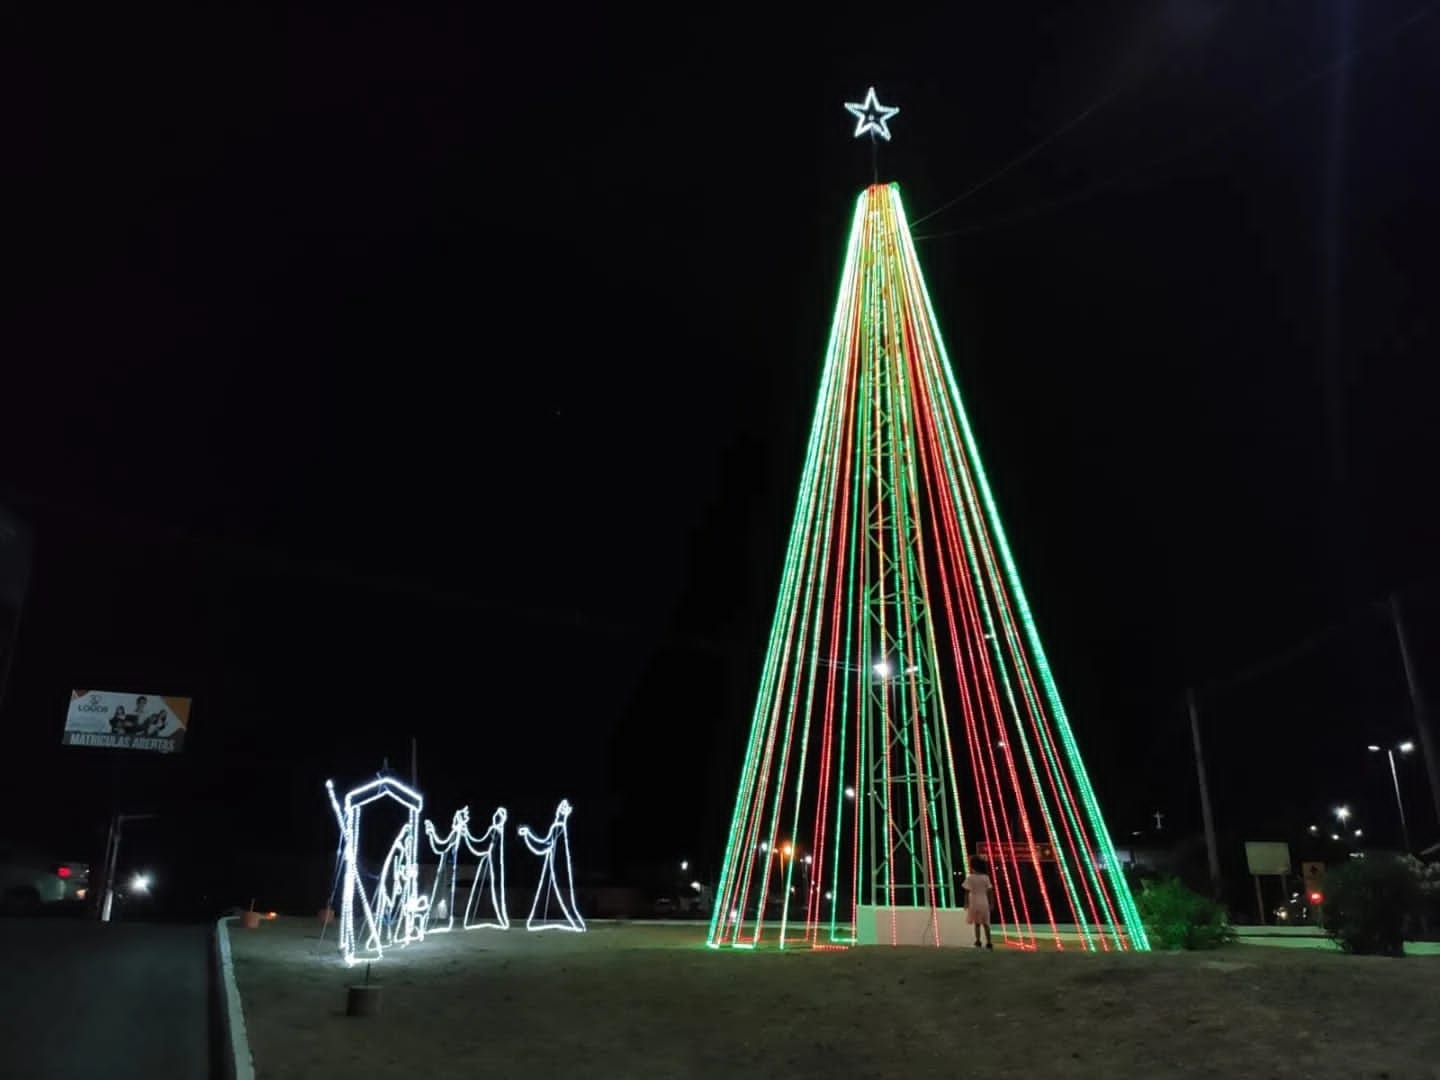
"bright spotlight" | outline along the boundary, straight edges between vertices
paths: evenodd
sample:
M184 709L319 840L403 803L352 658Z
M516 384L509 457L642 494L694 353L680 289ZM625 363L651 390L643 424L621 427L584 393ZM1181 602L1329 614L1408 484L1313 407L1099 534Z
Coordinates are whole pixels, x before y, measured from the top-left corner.
M148 893L152 884L150 876L144 873L137 873L132 878L130 884L130 890L135 893Z
M880 661L873 666L874 673L881 678L888 678L892 673L893 669L888 661Z
M1408 740L1402 743L1396 748L1402 753L1408 753L1413 751L1414 747L1414 743Z

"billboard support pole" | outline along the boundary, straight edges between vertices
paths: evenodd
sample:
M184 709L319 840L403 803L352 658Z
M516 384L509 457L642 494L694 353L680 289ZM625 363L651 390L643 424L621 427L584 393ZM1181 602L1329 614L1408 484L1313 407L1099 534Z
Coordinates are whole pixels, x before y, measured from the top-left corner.
M111 840L107 848L107 861L105 869L104 890L100 918L103 923L111 921L112 909L115 892L114 884L120 844L123 832L123 826L126 821L151 819L160 815L153 813L121 813L117 812L113 814L110 832Z
M1212 897L1219 900L1221 894L1221 875L1211 800L1203 754L1197 702L1195 690L1191 687L1187 692L1187 702L1199 791Z
M108 923L111 919L114 890L113 884L121 830L120 815L117 810L112 812L107 841L104 866L102 871L103 879L103 891L99 915L100 921Z

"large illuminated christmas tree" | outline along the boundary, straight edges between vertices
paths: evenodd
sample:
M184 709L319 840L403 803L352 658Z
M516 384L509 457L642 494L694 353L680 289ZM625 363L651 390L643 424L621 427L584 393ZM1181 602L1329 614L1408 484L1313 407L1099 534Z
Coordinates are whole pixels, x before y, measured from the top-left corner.
M712 947L841 947L856 943L965 944L963 879L976 855L985 857L994 886L996 936L1015 947L1149 948L1046 659L939 331L896 184L876 184L863 191L856 204L778 599L708 937ZM856 134L889 139L887 121L897 111L878 105L872 89L863 104L846 107L859 118Z

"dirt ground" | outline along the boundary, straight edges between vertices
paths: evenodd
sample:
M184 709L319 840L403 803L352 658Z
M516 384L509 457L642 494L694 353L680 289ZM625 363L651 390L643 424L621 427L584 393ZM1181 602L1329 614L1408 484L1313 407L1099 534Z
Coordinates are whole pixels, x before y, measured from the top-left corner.
M231 930L235 964L258 1075L265 1080L389 1077L430 1080L453 1077L790 1078L1024 1076L1106 1078L1255 1077L1440 1078L1440 958L1381 960L1314 951L1240 946L1209 954L1110 954L874 948L819 952L713 951L702 946L703 928L599 925L586 934L475 931L433 936L374 965L370 978L383 986L383 1014L369 1019L344 1017L346 987L364 979L364 967L346 969L313 921L280 919L253 931Z

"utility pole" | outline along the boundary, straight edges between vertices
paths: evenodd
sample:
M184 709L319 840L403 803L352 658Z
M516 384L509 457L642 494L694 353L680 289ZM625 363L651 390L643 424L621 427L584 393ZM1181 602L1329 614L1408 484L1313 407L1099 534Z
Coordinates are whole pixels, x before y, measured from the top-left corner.
M152 819L159 815L152 813L122 813L116 812L112 816L109 832L103 875L103 896L99 916L101 922L110 922L115 891L114 884L120 844L124 824L128 821Z
M1196 694L1191 687L1187 692L1187 703L1192 736L1203 823L1212 893L1218 900L1221 892L1221 880L1219 859L1209 790L1203 755Z
M1399 595L1391 592L1389 604L1399 652L1412 707L1412 715L1427 773L1437 824L1440 824L1440 759L1430 725L1426 704L1414 666L1402 614Z

